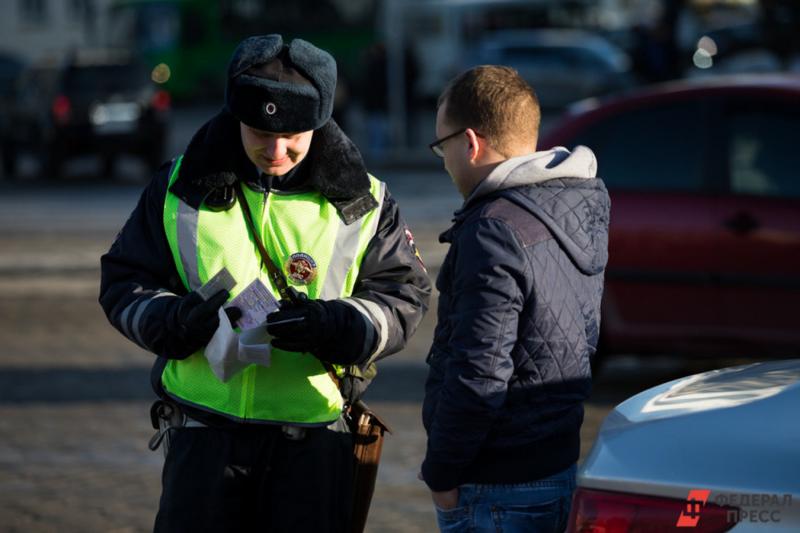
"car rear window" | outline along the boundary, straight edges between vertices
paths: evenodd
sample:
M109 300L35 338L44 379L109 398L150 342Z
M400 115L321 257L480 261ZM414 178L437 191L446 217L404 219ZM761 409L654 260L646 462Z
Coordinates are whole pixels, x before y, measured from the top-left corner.
M503 48L498 48L487 53L482 58L484 62L491 62L501 64L535 65L544 68L561 68L565 65L584 68L590 68L598 70L610 70L611 66L609 60L589 50L576 47L544 47L522 46L510 46Z
M793 113L784 108L780 110L774 109L753 109L736 112L729 118L729 146L728 159L731 181L731 189L734 193L770 196L779 196L800 197L800 174L796 160L797 146L797 133L800 129L800 113Z
M610 189L635 190L699 191L708 187L703 173L706 160L706 121L702 106L697 102L678 102L644 109L637 109L606 117L588 127L575 138L575 144L584 144L595 152L598 162L598 174Z
M149 83L149 79L145 70L139 65L109 65L72 68L67 70L64 77L64 89L69 93L99 93L116 92L139 89Z

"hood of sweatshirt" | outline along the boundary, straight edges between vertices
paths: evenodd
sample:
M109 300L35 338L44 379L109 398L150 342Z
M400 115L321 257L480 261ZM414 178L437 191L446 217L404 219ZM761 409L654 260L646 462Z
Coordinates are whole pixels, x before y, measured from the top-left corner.
M502 196L529 211L546 225L554 237L579 269L589 275L596 274L604 270L608 257L608 230L610 207L610 200L604 184L596 175L597 161L592 151L584 146L578 146L571 152L565 148L559 147L509 159L497 166L474 190L456 214L456 225L475 207L490 197Z

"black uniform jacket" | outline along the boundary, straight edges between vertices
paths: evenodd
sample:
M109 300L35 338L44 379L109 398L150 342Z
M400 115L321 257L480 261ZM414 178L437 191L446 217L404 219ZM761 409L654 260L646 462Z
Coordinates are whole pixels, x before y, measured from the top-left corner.
M268 194L273 190L317 189L334 204L344 220L353 223L377 205L369 193L369 179L358 150L332 120L314 134L309 152L303 162L285 177L273 178L261 175L247 157L242 146L238 120L222 110L196 133L184 155L179 178L170 190L192 207L198 208L203 202L220 201L224 188L240 180L252 189ZM153 371L153 385L160 394L160 374L170 355L167 349L172 319L181 296L187 292L178 275L164 230L163 213L170 164L164 164L145 189L137 205L108 252L101 259L102 274L99 301L112 325L139 346L158 355ZM402 349L419 324L427 308L431 290L430 282L395 202L387 191L382 205L378 228L363 259L352 297L368 302L375 341L367 358L374 361Z

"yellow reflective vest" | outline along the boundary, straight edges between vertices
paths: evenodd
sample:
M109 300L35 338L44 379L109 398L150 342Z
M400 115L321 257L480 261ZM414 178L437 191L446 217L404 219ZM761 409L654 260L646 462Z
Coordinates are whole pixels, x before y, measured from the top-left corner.
M371 193L378 203L378 207L347 226L334 207L319 191L265 194L242 187L261 239L273 262L283 269L289 284L294 283L287 270L311 266L312 272L293 272L298 279L305 277L306 283L293 285L298 291L306 293L310 299L334 299L352 295L364 254L377 229L385 188L383 183L370 175ZM201 350L182 360L171 359L164 368L162 380L165 391L177 401L240 421L310 425L326 425L337 419L343 406L342 396L321 362L309 353L288 352L273 348L270 367L250 365L224 383L216 378ZM225 266L237 282L231 293L231 299L258 277L278 300L278 292L261 263L257 247L249 232L243 211L238 202L228 211L212 211L204 205L195 210L170 192L168 187L163 216L166 235L178 273L187 291L196 290ZM170 188L179 175L182 156L174 161L169 178Z

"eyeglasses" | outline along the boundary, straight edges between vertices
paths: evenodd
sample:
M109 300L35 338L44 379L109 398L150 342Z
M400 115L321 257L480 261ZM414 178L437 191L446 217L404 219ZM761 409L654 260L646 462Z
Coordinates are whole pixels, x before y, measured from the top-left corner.
M444 158L444 153L441 145L446 141L459 135L465 132L467 129L466 127L455 132L440 139L436 140L429 145L429 147L434 154L435 155L440 158Z

